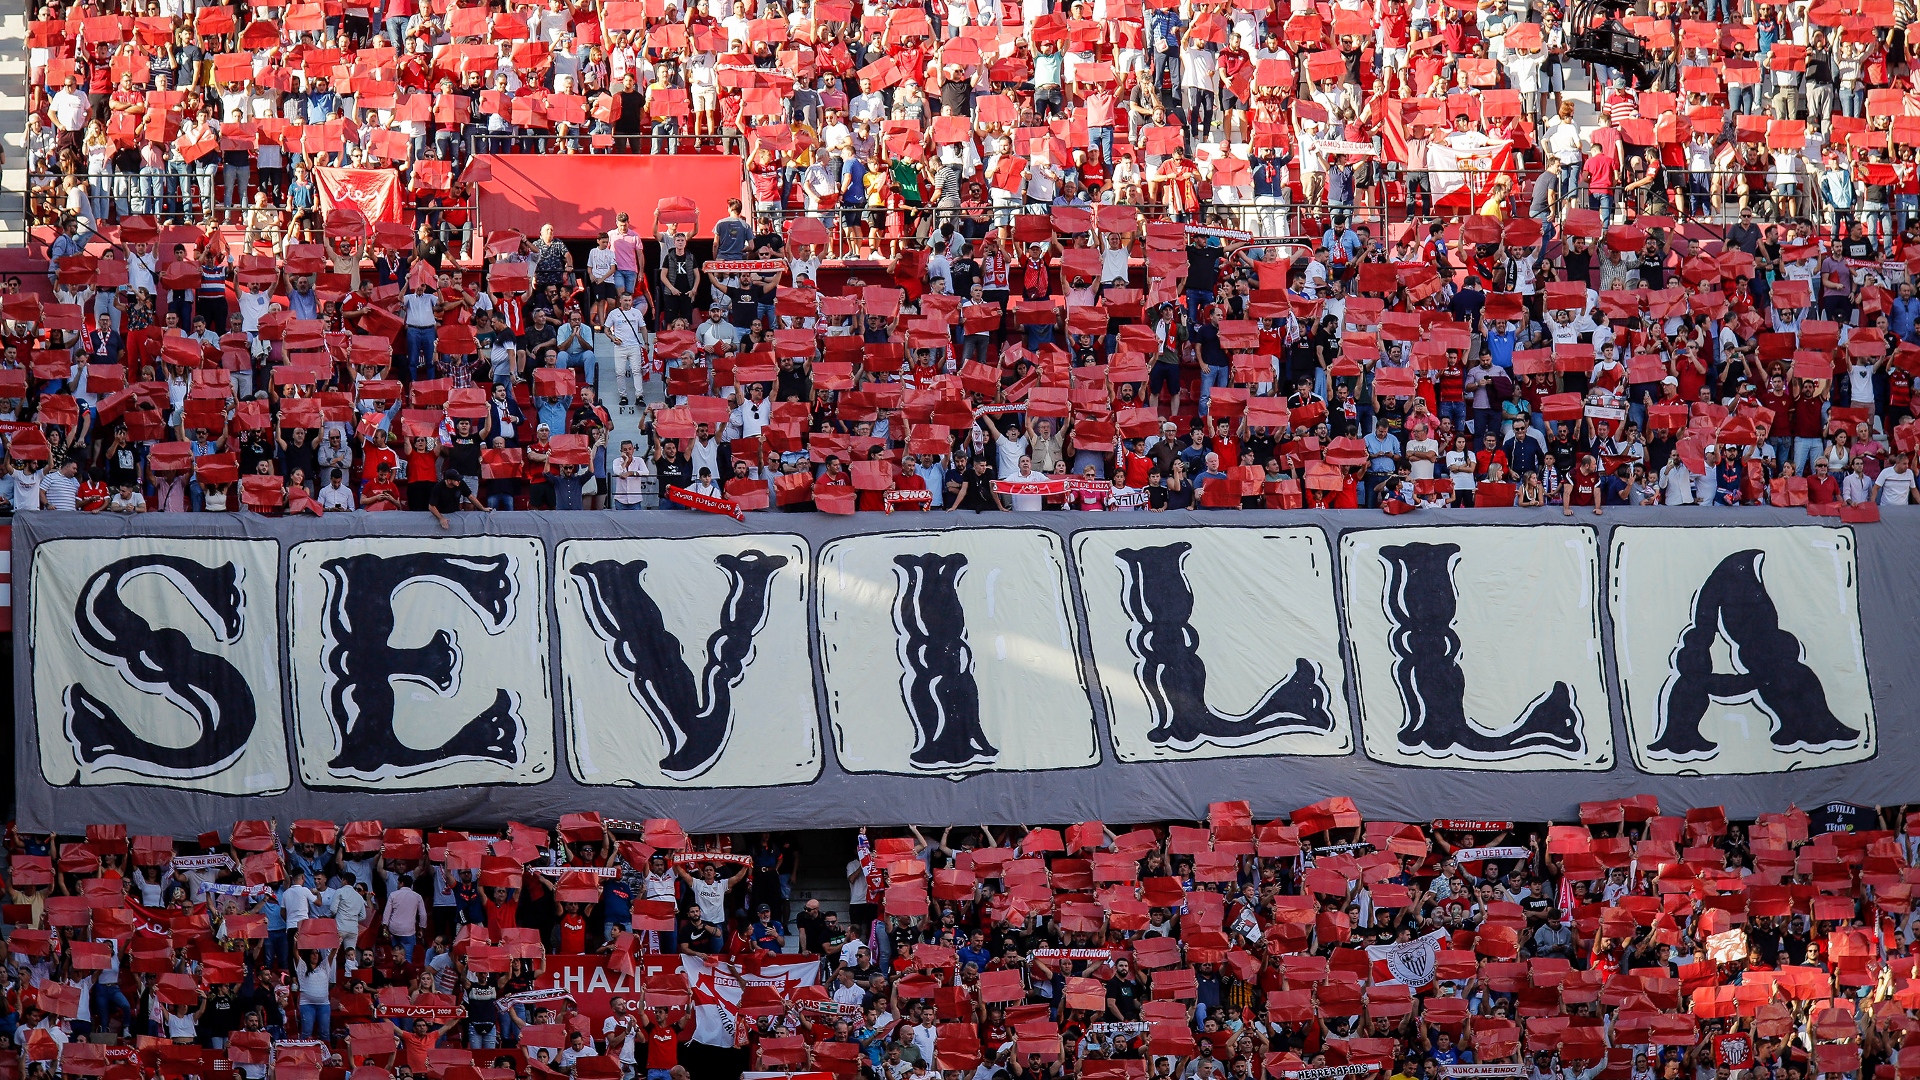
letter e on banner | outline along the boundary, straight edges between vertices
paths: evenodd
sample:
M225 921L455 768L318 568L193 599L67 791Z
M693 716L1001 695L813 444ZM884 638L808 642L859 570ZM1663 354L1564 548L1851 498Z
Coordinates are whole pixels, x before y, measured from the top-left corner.
M1649 773L1694 775L1769 773L1854 762L1874 757L1877 734L1860 629L1855 539L1851 529L1813 526L1713 528L1618 527L1612 533L1610 595L1616 661L1635 764Z
M810 782L823 767L807 629L810 550L805 540L791 533L670 539L567 540L558 545L555 596L571 771L584 784L619 784L649 787L751 787Z
M230 795L280 793L292 783L282 713L276 594L279 545L270 540L130 537L44 541L34 548L30 587L34 696L42 776L50 785L154 785Z
M1605 770L1615 763L1601 645L1596 534L1583 526L1514 526L1406 527L1349 531L1341 539L1348 628L1359 684L1363 741L1368 756L1392 764L1497 770Z
M1091 706L1081 666L1061 538L1049 531L1022 527L858 536L833 540L822 551L817 582L820 654L836 751L846 771L948 776L991 770L1024 771L1084 767L1099 763Z
M302 779L309 787L411 790L469 785L539 783L553 778L554 764L544 546L534 537L491 536L458 538L358 538L297 543L289 555L289 633L294 709Z
M1270 754L1339 755L1353 750L1329 544L1320 528L1218 528L1086 529L1072 538L1095 660L1118 756L1121 761L1183 760Z

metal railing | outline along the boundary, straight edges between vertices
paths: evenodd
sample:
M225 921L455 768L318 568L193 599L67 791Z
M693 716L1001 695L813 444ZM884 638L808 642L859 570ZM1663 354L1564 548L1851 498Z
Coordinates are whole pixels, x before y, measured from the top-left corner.
M162 224L196 224L215 216L231 228L245 228L248 214L262 210L282 216L274 229L284 234L298 215L312 215L316 237L324 213L320 206L296 207L289 203L227 202L221 192L220 174L173 172L158 174L114 173L104 174L28 173L29 203L27 210L28 226L55 225L68 214L63 201L52 215L33 213L31 192L48 183L64 184L70 178L78 178L86 189L91 218L99 225L113 225L126 216L153 216ZM411 214L413 228L424 222L455 231L478 229L478 201L403 207L403 216ZM471 218L465 225L446 225L445 214L465 212ZM251 198L252 175L244 198Z

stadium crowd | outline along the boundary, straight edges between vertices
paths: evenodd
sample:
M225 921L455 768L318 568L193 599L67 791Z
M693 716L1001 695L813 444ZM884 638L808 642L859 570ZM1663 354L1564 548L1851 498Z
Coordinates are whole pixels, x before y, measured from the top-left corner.
M0 406L9 446L0 492L12 510L300 512L651 508L666 499L713 512L1419 506L1795 505L1857 521L1914 498L1913 376L1920 368L1920 301L1908 276L1920 250L1905 3L1667 4L1626 16L1652 52L1643 72L1574 62L1574 16L1552 3L1135 4L1132 0L904 5L607 2L426 9L413 2L244 8L48 4L31 24L29 150L52 290L6 283ZM495 153L697 153L740 151L753 207L702 224L690 198L638 208L592 246L483 227L473 195ZM403 189L373 220L340 192L373 174ZM1240 233L1305 238L1290 246L1243 246ZM611 362L616 391L599 400L599 366Z
M1200 825L962 828L859 838L846 868L850 918L796 894L797 850L786 837L688 837L674 821L619 822L568 814L552 832L515 823L495 833L387 828L379 822L245 821L187 844L95 824L82 840L8 830L8 971L0 1027L20 1076L302 1077L628 1080L682 1077L690 1040L747 1052L731 1069L988 1080L1060 1077L1517 1077L1526 1080L1890 1078L1915 1068L1912 879L1920 816L1837 803L1731 823L1718 807L1667 815L1642 796L1581 805L1578 824L1364 821L1349 799L1332 798L1256 825L1245 803L1214 803ZM586 956L629 981L593 1010L546 966ZM689 959L784 975L725 994L687 977Z

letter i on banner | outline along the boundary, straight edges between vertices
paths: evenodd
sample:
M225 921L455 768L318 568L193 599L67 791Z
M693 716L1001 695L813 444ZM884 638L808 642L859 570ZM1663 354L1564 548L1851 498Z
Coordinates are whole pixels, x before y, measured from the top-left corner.
M820 661L842 766L849 771L955 776L980 771L1074 768L1098 764L1091 706L1077 648L1076 624L1060 537L1048 530L1013 528L864 535L837 539L822 548L817 586Z

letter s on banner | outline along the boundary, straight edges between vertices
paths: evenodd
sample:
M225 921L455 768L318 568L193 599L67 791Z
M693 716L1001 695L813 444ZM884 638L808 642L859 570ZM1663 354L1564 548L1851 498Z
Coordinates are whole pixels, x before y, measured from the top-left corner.
M1877 732L1859 623L1855 537L1850 531L1813 526L1727 528L1615 527L1610 543L1610 598L1616 661L1635 765L1651 774L1768 774L1866 760L1876 753Z
M272 541L128 537L110 546L87 540L51 540L37 546L30 585L34 699L42 777L51 785L142 784L230 795L279 793L291 783L281 699L277 606L278 545Z
M479 536L453 539L359 538L298 542L289 554L289 657L302 778L307 787L400 790L468 785L541 783L553 777L554 765L544 546L536 537Z
M1600 635L1597 538L1584 526L1509 526L1411 527L1348 531L1341 542L1347 601L1347 624L1358 676L1364 746L1373 759L1403 765L1500 770L1604 770L1615 764Z
M562 656L570 769L581 783L660 787L750 787L805 783L819 777L824 763L807 641L811 553L805 539L791 533L673 539L567 540L557 546L554 598Z

